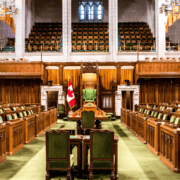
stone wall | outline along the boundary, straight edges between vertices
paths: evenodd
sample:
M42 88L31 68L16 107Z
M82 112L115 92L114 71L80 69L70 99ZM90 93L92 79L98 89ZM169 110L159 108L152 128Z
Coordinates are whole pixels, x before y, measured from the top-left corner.
M35 23L35 0L28 0L26 4L25 5L25 37L28 38L30 33L31 33L31 30Z
M62 22L62 0L35 0L35 22Z

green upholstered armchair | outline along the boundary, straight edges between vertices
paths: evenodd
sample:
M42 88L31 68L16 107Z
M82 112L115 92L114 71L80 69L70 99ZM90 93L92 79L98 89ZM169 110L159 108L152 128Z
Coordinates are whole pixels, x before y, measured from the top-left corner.
M96 96L97 90L95 89L83 89L83 98L84 102L95 102L96 100Z
M66 170L67 172L67 180L71 180L71 176L70 172L72 167L73 169L74 165L74 156L70 154L70 132L65 130L51 130L53 131L46 132L46 180L50 180L50 170Z
M115 179L115 175L114 156L114 132L108 131L110 130L94 130L90 132L90 166L89 171L90 169L89 179L92 180L93 180L93 170L100 169L104 169L104 170L108 169L111 170L111 180L113 180Z
M59 115L63 115L63 117L65 113L64 108L64 104L58 104L57 113L58 117Z

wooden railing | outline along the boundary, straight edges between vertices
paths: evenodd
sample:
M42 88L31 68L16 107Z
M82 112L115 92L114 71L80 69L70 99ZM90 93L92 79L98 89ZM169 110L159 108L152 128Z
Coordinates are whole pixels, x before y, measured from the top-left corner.
M17 61L1 62L0 60L0 77L1 79L14 78L18 79L31 78L35 79L33 78L44 80L44 63L40 62L31 62L21 61Z
M144 61L142 62L138 62L136 65L136 72L135 79L136 83L139 78L173 78L180 78L180 62L172 61L173 62L163 61L154 61L152 62Z

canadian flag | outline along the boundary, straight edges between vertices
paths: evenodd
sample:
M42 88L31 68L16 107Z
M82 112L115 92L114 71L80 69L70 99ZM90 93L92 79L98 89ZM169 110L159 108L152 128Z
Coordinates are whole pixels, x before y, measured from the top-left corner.
M71 108L72 109L75 105L75 97L72 86L71 79L69 79L68 86L67 100Z

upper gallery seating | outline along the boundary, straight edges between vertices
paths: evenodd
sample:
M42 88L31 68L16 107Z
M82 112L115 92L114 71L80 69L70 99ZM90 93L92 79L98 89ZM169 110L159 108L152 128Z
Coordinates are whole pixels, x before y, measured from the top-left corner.
M4 48L1 44L0 47L0 52L14 52L15 50L15 38L8 38L8 42Z
M28 52L32 52L41 51L41 45L43 51L61 51L62 49L62 23L35 23L35 25L31 31L31 33L29 36L29 38L25 39L25 51Z
M139 51L151 51L155 50L155 38L153 38L153 36L149 27L147 23L143 22L127 22L123 23L118 23L118 37L119 51L137 51L137 46L138 44Z
M73 31L72 34L72 52L85 52L83 51L90 52L97 52L95 51L101 52L105 52L109 51L109 42L108 23L73 23L72 26Z

